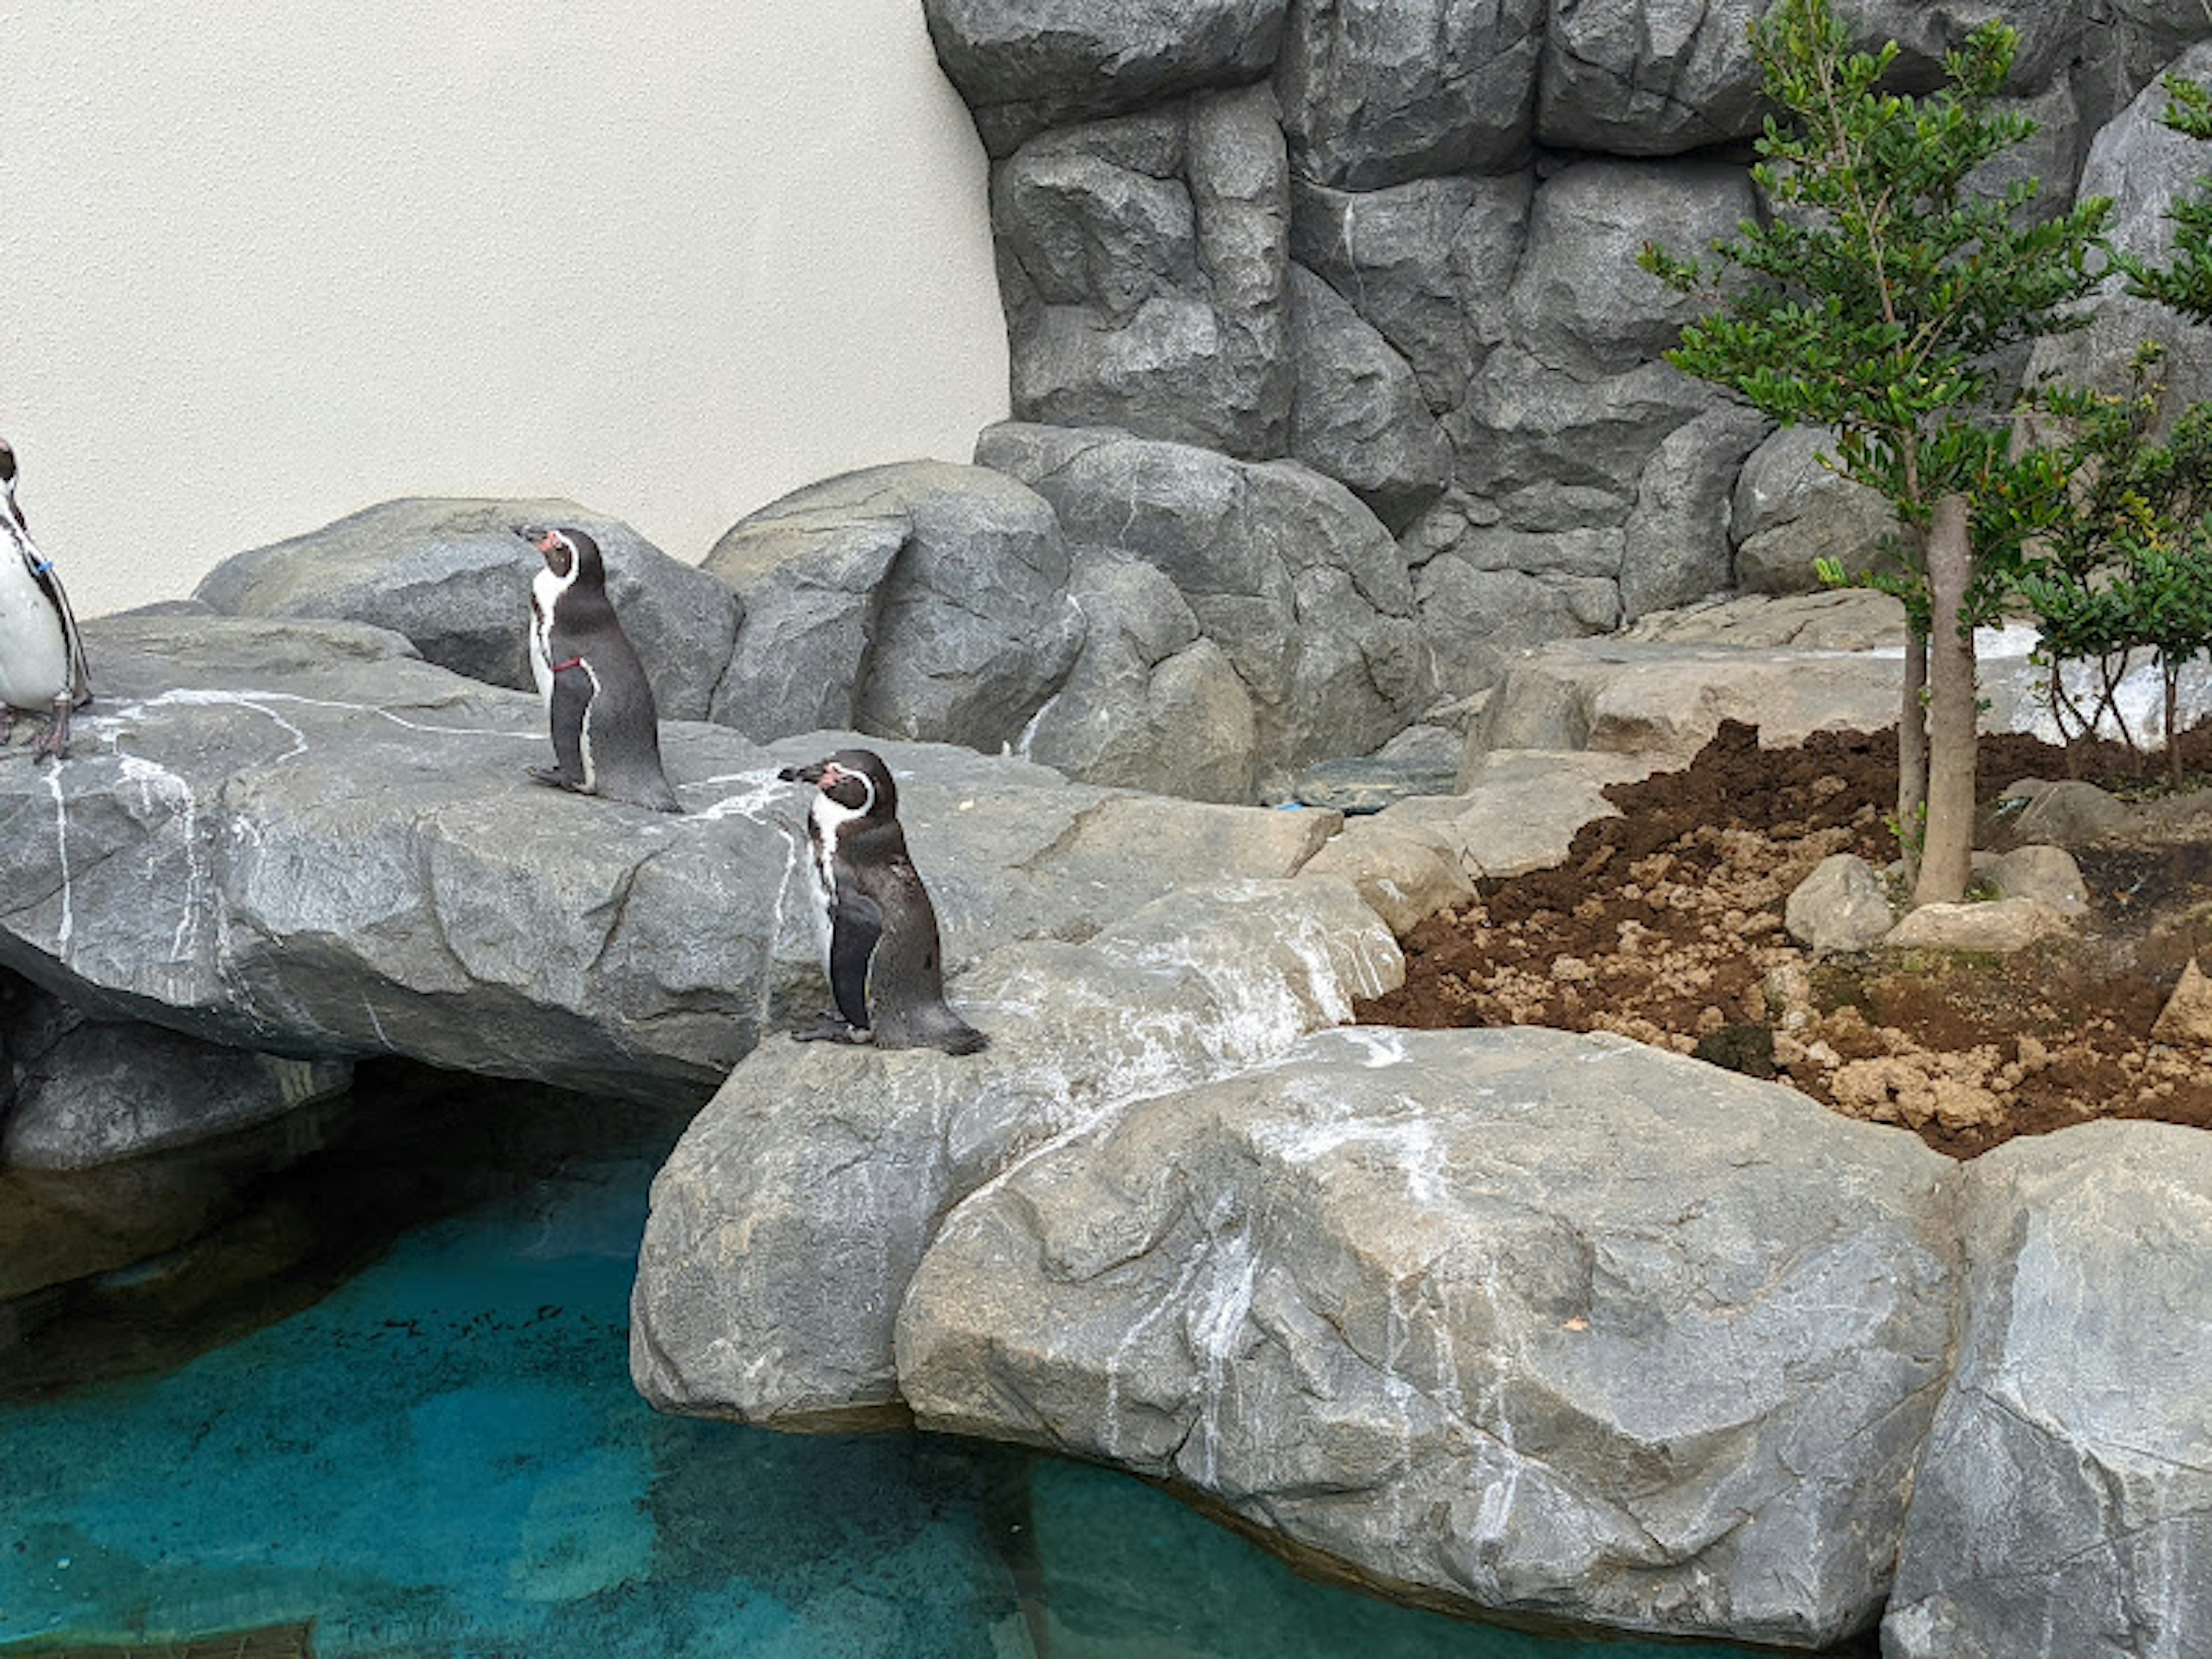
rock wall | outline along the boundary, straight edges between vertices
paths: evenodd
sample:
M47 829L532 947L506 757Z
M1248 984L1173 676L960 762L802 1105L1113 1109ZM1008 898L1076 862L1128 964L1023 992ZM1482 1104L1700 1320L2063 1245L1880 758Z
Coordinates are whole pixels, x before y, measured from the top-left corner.
M1255 679L1234 635L1204 604L1218 592L1145 532L1127 466L1095 465L1109 434L1213 453L1174 463L1185 517L1261 517L1258 501L1228 498L1216 477L1233 464L1331 479L1355 497L1359 519L1304 564L1351 571L1386 534L1412 598L1384 700L1395 710L1429 700L1456 723L1522 649L1721 592L1809 591L1816 556L1872 562L1887 520L1808 463L1818 438L1783 432L1658 361L1693 309L1634 266L1645 239L1696 252L1759 211L1747 144L1763 118L1747 34L1760 0L1297 0L1136 9L1107 1L923 0L933 40L993 159L991 205L1012 351L1013 432L986 434L976 459L1039 487L1059 510L1078 562L1133 557L1165 573L1254 704L1256 781L1365 740L1370 726L1334 705L1304 732L1269 728L1270 688ZM1990 166L1990 188L2027 173L2054 210L2081 188L2118 196L2123 241L2155 246L2172 195L2207 165L2203 152L2155 126L2157 75L2212 29L2203 9L2121 0L2011 0L1982 7L1873 0L1844 7L1867 45L1900 40L1899 82L1915 91L1939 84L1943 52L1990 15L2021 31L2010 94L2040 127L2030 144ZM2100 373L2124 360L2139 330L2196 334L2111 295L2108 320L2038 358ZM1036 757L1080 771L1104 752L1064 715L1028 733ZM1145 665L1121 655L1121 699L1171 672L1189 699L1182 643ZM2182 350L2176 387L2212 392L2212 353ZM1335 625L1301 612L1288 622L1292 653ZM1160 511L1164 462L1145 498Z

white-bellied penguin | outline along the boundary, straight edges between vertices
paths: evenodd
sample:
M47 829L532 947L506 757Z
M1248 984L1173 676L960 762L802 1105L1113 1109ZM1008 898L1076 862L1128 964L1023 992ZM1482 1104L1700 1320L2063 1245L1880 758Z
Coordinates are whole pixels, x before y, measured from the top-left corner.
M52 714L50 725L36 745L36 756L62 757L68 754L70 711L90 700L89 681L81 635L59 577L39 550L17 499L18 463L11 446L0 439L0 533L10 545L0 550L0 744L12 738L18 711Z
M817 890L826 920L826 971L836 1006L796 1036L802 1041L870 1042L884 1048L934 1047L953 1054L975 1054L988 1046L988 1038L957 1015L944 1000L939 928L930 897L910 858L897 816L897 787L882 757L869 750L842 750L817 763L781 770L781 780L813 786L808 829Z
M547 708L556 766L531 769L531 776L550 785L672 813L682 810L665 776L659 747L657 709L651 684L606 593L603 556L593 538L579 528L516 526L516 532L532 544L545 562L532 583L529 645L532 672Z

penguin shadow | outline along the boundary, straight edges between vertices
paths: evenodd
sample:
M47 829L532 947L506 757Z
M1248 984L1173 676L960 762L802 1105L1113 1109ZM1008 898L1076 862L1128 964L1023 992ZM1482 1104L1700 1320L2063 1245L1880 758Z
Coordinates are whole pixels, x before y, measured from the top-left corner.
M933 904L910 856L897 815L897 787L886 763L872 750L847 748L811 764L782 769L779 779L812 788L807 825L814 889L825 942L824 969L836 1006L792 1034L797 1041L867 1043L884 1048L931 1047L956 1056L981 1053L990 1041L951 1007L944 996L940 932Z

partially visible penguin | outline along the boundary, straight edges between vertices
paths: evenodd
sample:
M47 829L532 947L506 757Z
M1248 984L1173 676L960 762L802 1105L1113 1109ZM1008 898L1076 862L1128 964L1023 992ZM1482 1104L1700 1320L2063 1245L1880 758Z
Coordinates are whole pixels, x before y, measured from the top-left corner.
M11 739L18 711L51 714L51 724L34 748L37 757L65 757L69 750L70 711L90 700L88 674L77 624L59 579L33 539L16 496L18 464L11 446L0 439L0 535L9 545L0 549L0 744Z
M657 711L651 684L606 596L603 557L594 538L580 529L516 527L544 557L545 568L532 580L529 649L533 675L546 704L556 766L529 769L532 777L550 785L672 813L682 810L664 775L659 746Z
M818 893L827 920L826 969L836 1006L797 1036L800 1041L871 1042L884 1048L934 1047L955 1055L981 1052L989 1040L952 1011L944 999L939 930L933 904L910 857L896 814L897 790L889 768L872 750L843 750L815 764L783 769L781 779L814 786L808 828Z

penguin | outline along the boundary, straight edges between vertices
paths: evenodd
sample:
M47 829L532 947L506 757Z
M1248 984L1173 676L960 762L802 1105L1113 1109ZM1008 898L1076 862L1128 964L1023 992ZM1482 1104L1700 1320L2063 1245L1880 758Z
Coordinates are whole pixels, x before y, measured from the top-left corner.
M657 710L650 683L606 596L603 557L594 539L580 529L515 526L515 532L531 543L545 562L532 583L529 643L532 673L547 708L556 766L530 769L530 775L546 784L669 812L682 810L663 773L659 745Z
M873 1043L883 1048L934 1047L955 1055L980 1053L989 1039L956 1014L944 1000L939 930L932 902L910 859L896 813L898 791L888 768L872 750L842 750L817 763L781 770L781 780L813 786L808 826L817 894L826 921L825 969L836 1006L796 1036L799 1040Z
M18 712L51 713L51 722L34 750L36 758L64 758L69 751L70 712L90 700L89 679L80 632L60 579L36 546L16 496L19 467L13 447L0 439L0 534L9 544L0 550L0 744L11 739Z

